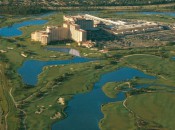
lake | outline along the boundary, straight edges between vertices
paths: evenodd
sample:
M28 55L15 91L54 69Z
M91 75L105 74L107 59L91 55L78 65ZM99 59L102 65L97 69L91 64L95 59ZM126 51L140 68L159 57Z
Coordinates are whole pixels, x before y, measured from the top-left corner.
M11 26L7 26L7 27L0 28L0 36L7 37L11 37L18 36L22 35L22 31L19 29L22 27L36 25L40 25L44 24L48 22L47 20L27 20L29 21L19 22L21 23L16 23Z

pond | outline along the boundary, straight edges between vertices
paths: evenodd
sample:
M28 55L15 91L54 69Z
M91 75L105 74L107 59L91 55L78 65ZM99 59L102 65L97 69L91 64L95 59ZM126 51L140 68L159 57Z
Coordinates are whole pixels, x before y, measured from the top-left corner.
M99 130L98 124L99 122L103 117L103 115L101 111L101 105L107 103L112 102L121 101L125 99L125 94L124 92L120 92L117 96L117 98L110 98L105 95L101 88L108 82L117 82L126 81L131 79L135 77L154 79L155 77L147 75L140 71L132 68L124 67L109 73L102 75L98 82L96 82L92 91L88 93L75 95L72 100L68 103L68 107L65 111L68 116L63 120L56 123L52 125L52 130ZM139 85L138 88L143 88L148 87L148 85L142 85L144 86Z
M0 36L7 37L11 37L18 36L22 35L22 31L18 29L20 29L22 27L34 25L40 25L44 24L48 22L47 20L29 20L27 21L26 21L18 23L13 24L13 25L1 28L0 29Z
M72 64L88 62L92 61L95 59L91 59L79 57L75 57L72 59L66 60L62 60L46 61L32 60L28 60L24 62L21 68L19 68L18 72L21 76L25 84L32 85L36 85L36 84L38 80L38 76L42 71L43 67L47 66L58 65Z
M172 60L175 60L175 57L172 57Z

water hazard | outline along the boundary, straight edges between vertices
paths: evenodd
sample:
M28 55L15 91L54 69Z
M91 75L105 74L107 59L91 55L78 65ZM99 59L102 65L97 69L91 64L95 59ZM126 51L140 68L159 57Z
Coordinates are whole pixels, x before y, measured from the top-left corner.
M132 68L125 67L105 74L100 77L99 81L94 84L94 87L92 91L88 93L75 95L72 100L68 103L68 107L65 111L68 116L68 117L61 121L57 122L52 126L52 130L99 130L98 124L101 118L102 120L103 116L103 115L101 111L101 105L107 103L112 102L121 101L125 99L125 94L124 92L120 92L117 96L117 98L110 98L105 95L101 88L103 86L108 82L113 82L126 81L131 79L135 77L145 78L150 79L154 79L155 77L147 75L140 71ZM46 61L30 60L26 61L18 71L18 72L22 77L23 81L27 84L32 85L36 85L38 75L42 72L42 68L45 66L55 65L72 64L93 61L93 59L90 59L78 57L74 57L73 59L68 60ZM149 85L141 85L137 87L139 88L146 87L149 87Z
M103 116L103 115L101 111L101 105L109 102L120 101L124 100L125 99L125 95L122 91L118 94L117 98L112 99L107 97L104 93L101 88L104 85L108 82L113 82L126 81L135 77L154 79L154 77L152 76L147 75L140 71L135 69L125 67L108 73L103 75L102 75L99 81L95 83L94 88L91 92L84 94L79 94L74 96L72 100L68 103L68 106L65 112L69 116L63 120L56 123L52 126L52 130L99 130L98 124L101 118L102 120ZM142 86L145 87L145 85ZM141 88L141 86L138 87Z
M30 21L25 21L20 23L16 23L12 25L6 27L0 28L0 36L7 37L19 36L22 35L22 31L18 29L25 26L37 25L41 25L47 23L47 20L28 20Z
M47 61L31 60L29 60L23 63L22 67L20 68L19 68L18 72L21 76L24 82L25 83L29 85L36 85L36 84L38 80L38 78L37 80L39 74L41 73L44 66L58 65L71 64L80 63L92 61L95 59L82 58L80 57L75 57L72 59L67 60L63 60Z

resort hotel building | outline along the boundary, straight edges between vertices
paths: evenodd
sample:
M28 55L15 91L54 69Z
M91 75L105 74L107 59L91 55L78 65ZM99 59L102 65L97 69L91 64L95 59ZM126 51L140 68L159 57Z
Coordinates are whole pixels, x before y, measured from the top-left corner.
M32 41L37 41L41 42L41 45L46 45L51 42L53 41L66 40L70 39L78 43L82 43L87 41L87 31L85 30L92 30L94 25L93 20L87 20L82 17L84 16L79 16L79 15L77 16L63 16L64 22L62 26L48 26L47 25L46 30L42 31L36 31L31 34L31 37Z
M31 38L33 41L37 41L41 42L42 45L46 45L53 41L66 40L72 40L76 42L80 45L89 47L92 46L88 40L87 42L87 30L88 32L88 39L91 38L94 33L93 31L98 30L97 35L101 35L100 34L99 32L102 30L113 35L122 35L135 34L147 32L158 31L162 29L162 27L157 24L158 23L139 20L135 21L121 20L123 21L119 20L114 21L109 19L100 18L92 15L86 14L82 15L70 16L63 16L64 21L62 26L47 26L46 30L42 31L38 31L34 32L31 34ZM106 35L102 35L100 36L104 37Z

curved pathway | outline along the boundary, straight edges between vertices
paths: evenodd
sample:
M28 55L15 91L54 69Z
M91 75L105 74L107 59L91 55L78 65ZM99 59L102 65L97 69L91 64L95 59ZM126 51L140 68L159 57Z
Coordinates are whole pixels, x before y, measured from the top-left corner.
M24 125L24 129L26 130L26 125L25 120L26 122L27 115L25 111L19 108L18 107L19 104L16 102L12 94L12 89L14 88L10 88L9 94L16 108L17 109L22 112L23 112L24 116L23 125Z

